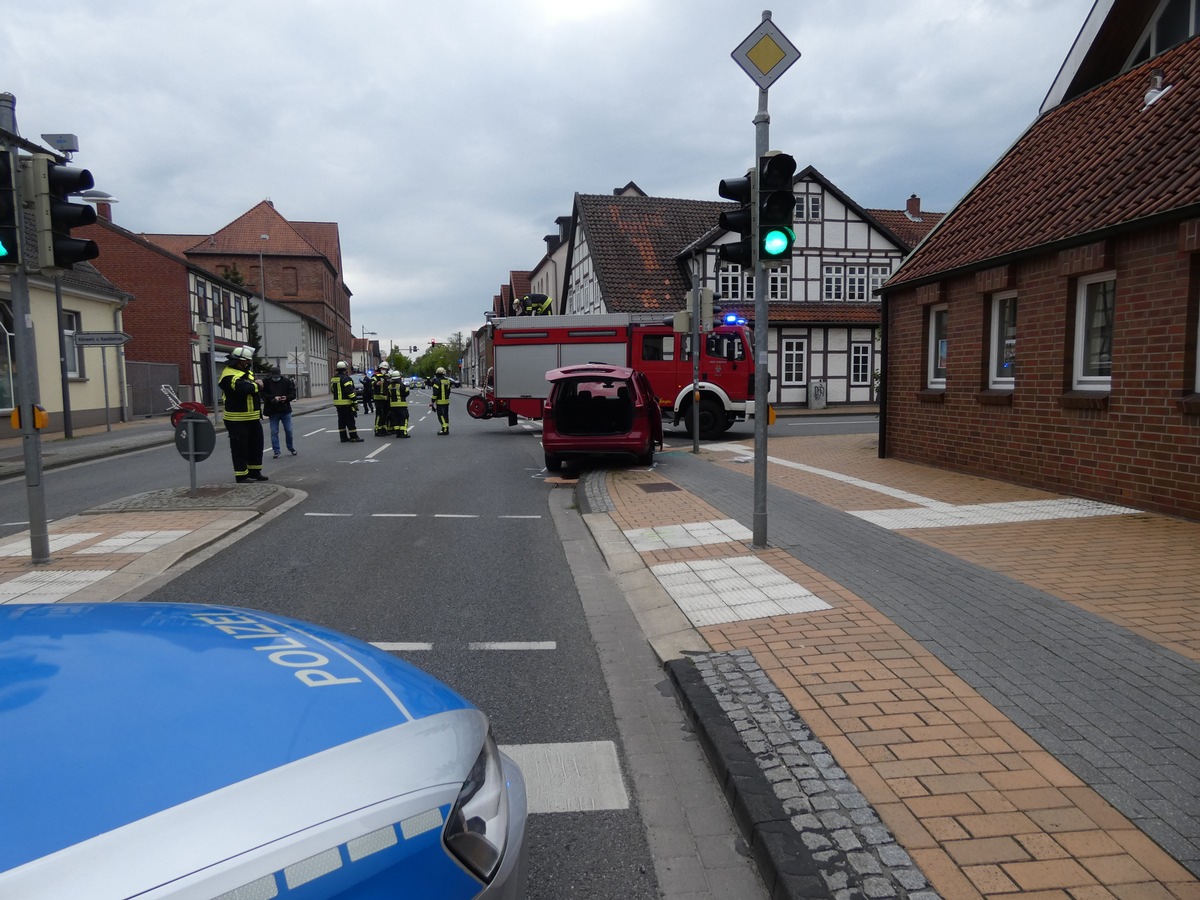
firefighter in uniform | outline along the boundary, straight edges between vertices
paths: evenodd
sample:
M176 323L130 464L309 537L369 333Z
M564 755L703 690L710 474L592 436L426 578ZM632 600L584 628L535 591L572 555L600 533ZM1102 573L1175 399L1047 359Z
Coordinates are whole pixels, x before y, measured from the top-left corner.
M432 394L431 409L435 409L439 422L440 428L439 435L449 435L449 407L451 392L451 382L444 367L438 367L431 386Z
M398 438L406 438L410 437L409 428L408 401L409 389L402 374L396 373L391 376L389 387L390 421L391 432Z
M390 432L389 389L389 377L390 367L388 363L382 362L378 368L372 380L373 398L376 414L374 428L374 435L379 436L388 436Z
M357 432L356 423L357 402L355 383L349 374L347 362L339 361L336 365L336 373L330 386L337 415L338 427L341 442L364 442ZM364 381L364 390L369 389L369 384Z
M263 447L262 412L262 385L255 380L251 371L254 353L251 346L240 346L230 351L219 380L223 406L223 421L228 437L235 478L238 483L270 480L262 472Z

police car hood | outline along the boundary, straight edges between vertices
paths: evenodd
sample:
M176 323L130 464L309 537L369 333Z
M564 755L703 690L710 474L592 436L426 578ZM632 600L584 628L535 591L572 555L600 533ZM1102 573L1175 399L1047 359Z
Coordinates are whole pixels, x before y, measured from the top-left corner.
M332 796L310 804L313 816L341 815L340 805L369 805L378 779L321 787L314 759L335 762L346 747L410 747L377 789L390 795L434 784L462 784L462 757L472 761L486 734L486 719L458 694L405 662L337 632L261 612L228 607L179 604L119 603L87 605L0 605L0 873L265 773L304 771L295 793L324 791ZM337 778L354 780L355 773L338 772Z

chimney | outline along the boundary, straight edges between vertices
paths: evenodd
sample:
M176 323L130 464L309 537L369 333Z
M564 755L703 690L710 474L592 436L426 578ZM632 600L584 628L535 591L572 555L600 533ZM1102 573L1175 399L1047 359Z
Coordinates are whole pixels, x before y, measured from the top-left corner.
M111 223L113 221L112 216L112 206L110 202L97 202L96 207L97 213L99 217Z
M921 200L914 192L906 202L906 212L909 217L915 219L919 219L921 212Z

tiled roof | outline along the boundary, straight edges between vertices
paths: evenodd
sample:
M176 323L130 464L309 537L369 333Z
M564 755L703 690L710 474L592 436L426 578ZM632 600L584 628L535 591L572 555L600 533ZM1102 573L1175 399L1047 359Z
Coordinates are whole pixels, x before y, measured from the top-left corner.
M186 250L190 254L259 254L298 257L309 256L326 258L335 263L339 257L335 243L330 253L324 253L307 238L303 232L319 241L328 241L328 235L320 228L328 223L291 223L278 213L269 201L263 201L212 235L206 236ZM263 234L269 235L267 240L261 239Z
M179 257L184 257L188 250L207 236L199 235L167 234L159 234L141 233L139 237Z
M721 211L733 207L730 203L647 197L634 194L622 196L581 194L576 196L576 212L585 234L602 294L611 312L673 311L678 309L688 289L687 280L674 259L681 250L711 230Z
M910 250L918 245L947 214L922 211L916 221L902 210L876 209L864 210L881 225L906 244L903 249Z
M517 298L523 297L529 294L531 287L531 273L528 271L510 271L510 283L514 297Z
M1030 127L1017 143L960 203L889 281L886 290L958 269L983 268L1025 253L1094 240L1099 232L1130 227L1156 216L1192 217L1200 213L1200 127L1200 40L1199 36L1046 113ZM1162 69L1169 91L1143 110L1152 70Z

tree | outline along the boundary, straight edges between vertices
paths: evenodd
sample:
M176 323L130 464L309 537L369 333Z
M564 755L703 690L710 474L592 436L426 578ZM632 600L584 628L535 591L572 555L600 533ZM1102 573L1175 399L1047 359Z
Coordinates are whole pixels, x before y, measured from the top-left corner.
M254 348L255 354L255 360L254 367L256 372L267 372L270 368L266 361L261 358L262 338L258 328L259 310L252 298L248 298L246 314L247 318L246 343ZM224 278L231 283L240 286L245 286L245 278L234 262L228 267L222 267L222 273Z

